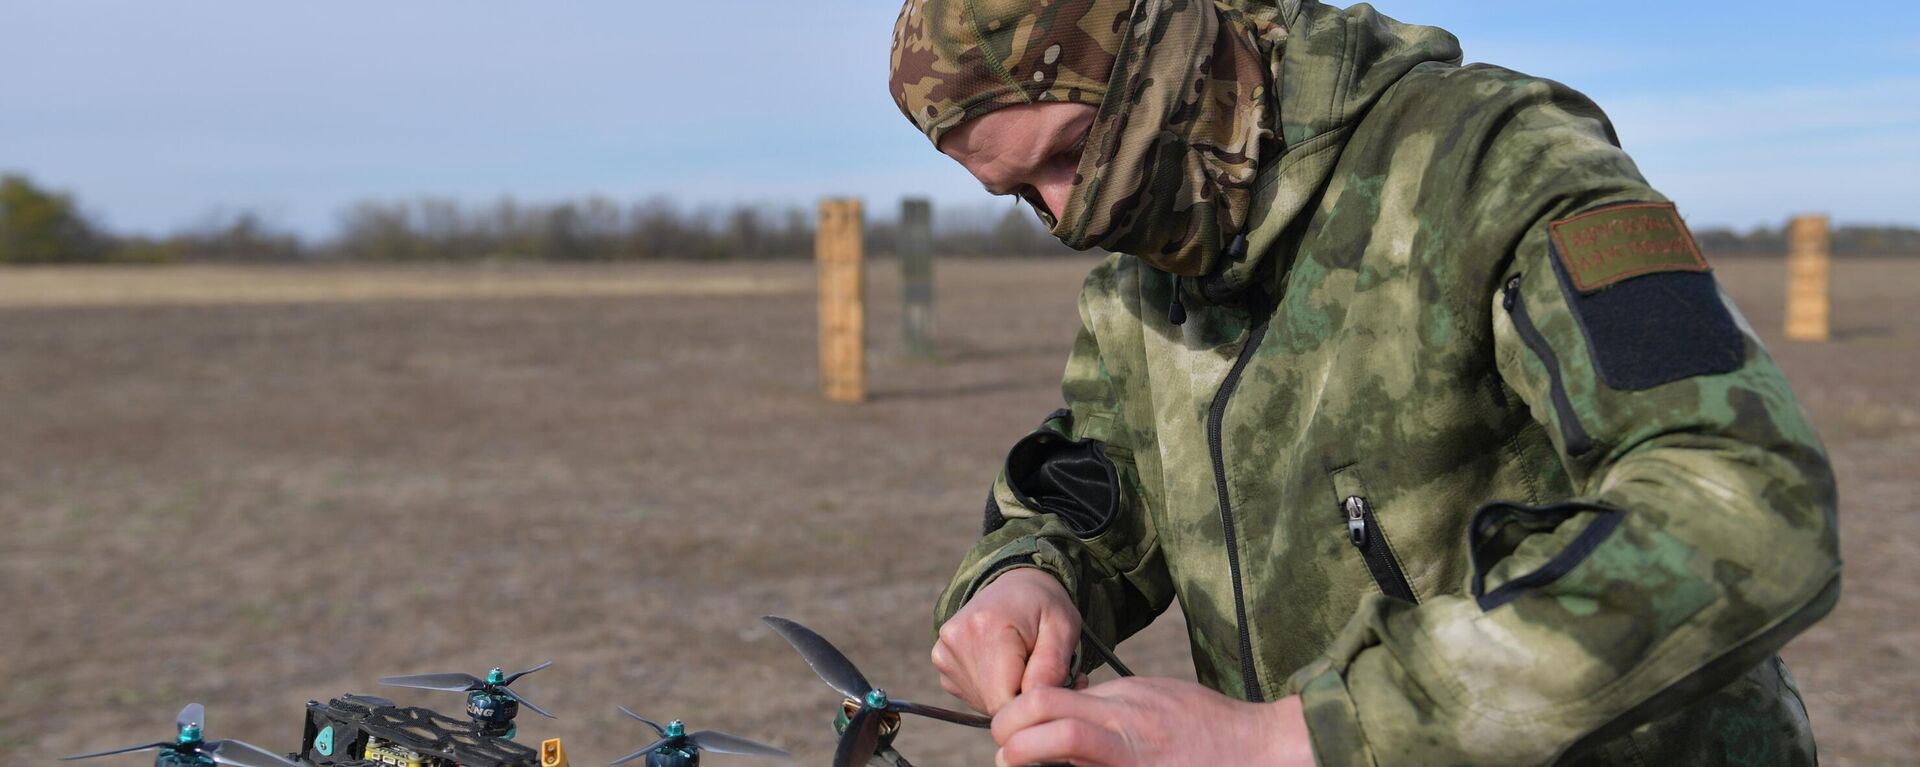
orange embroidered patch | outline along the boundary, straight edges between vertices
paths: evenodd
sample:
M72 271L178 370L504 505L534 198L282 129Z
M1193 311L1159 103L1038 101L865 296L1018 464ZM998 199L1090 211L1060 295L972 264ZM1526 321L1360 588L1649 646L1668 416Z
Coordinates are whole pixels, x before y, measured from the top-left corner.
M1582 293L1591 293L1636 276L1669 271L1707 272L1709 268L1694 239L1671 203L1637 203L1607 207L1551 223L1550 232L1555 248L1574 286Z

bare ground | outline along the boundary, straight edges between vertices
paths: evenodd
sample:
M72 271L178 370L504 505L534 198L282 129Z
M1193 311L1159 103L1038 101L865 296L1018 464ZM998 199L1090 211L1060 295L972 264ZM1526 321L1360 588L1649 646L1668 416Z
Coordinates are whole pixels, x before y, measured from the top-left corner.
M190 699L209 704L211 734L292 749L306 700L359 690L458 711L457 697L377 688L378 675L559 663L516 687L563 718L522 721L528 738L564 736L577 764L601 763L646 739L613 705L783 743L806 765L828 761L833 696L756 617L778 612L822 630L899 697L946 701L927 663L930 603L977 528L986 483L1007 446L1059 401L1055 384L1074 325L1073 296L1086 261L941 262L936 363L900 357L891 263L872 269L873 402L849 408L818 398L807 265L280 271L0 271L0 605L0 764L45 764L58 755L167 738L171 713ZM1826 437L1840 474L1847 583L1839 610L1788 648L1829 764L1909 764L1920 751L1920 600L1912 590L1920 554L1920 400L1912 383L1920 358L1920 264L1851 260L1836 274L1836 340L1825 345L1777 341L1783 271L1777 263L1727 262L1721 278L1771 344ZM902 746L923 767L991 763L991 741L979 732L914 722ZM1190 675L1176 616L1120 649L1137 670Z

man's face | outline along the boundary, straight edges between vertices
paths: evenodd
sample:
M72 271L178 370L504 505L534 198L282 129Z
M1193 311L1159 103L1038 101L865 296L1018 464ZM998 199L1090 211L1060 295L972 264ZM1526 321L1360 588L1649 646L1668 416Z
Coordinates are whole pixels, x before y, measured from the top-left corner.
M1054 102L1005 107L964 123L943 136L938 149L960 163L994 195L1020 194L1031 202L1043 203L1047 211L1057 217L1065 208L1086 137L1097 111L1092 105Z

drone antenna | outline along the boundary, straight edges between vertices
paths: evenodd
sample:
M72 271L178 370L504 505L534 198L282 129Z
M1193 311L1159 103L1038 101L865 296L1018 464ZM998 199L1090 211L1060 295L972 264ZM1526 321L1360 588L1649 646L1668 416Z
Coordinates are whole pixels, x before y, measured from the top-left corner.
M1083 624L1081 633L1084 641L1099 659L1114 670L1117 675L1123 677L1131 677L1135 674L1123 663L1119 660L1112 649L1108 647Z

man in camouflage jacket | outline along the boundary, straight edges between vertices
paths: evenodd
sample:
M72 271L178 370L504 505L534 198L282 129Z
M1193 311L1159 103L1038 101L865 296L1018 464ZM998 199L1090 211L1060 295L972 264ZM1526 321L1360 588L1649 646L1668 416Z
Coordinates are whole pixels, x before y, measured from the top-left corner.
M990 496L985 529L937 605L935 663L949 689L994 716L1003 764L1276 764L1307 747L1319 764L1812 764L1815 752L1803 705L1776 651L1833 606L1840 590L1834 483L1822 446L1775 363L1718 287L1675 208L1639 175L1598 107L1565 86L1488 65L1465 66L1451 34L1311 1L911 0L894 38L894 95L910 119L993 190L1024 195L1067 243L1116 251L1089 274L1078 302L1082 324L1063 377L1066 406L1013 448ZM1110 645L1143 628L1178 598L1187 621L1199 685L1125 679L1078 692L1058 688L1082 624ZM1039 135L1082 135L1065 153L1015 157L988 128L1041 114L1062 116Z

